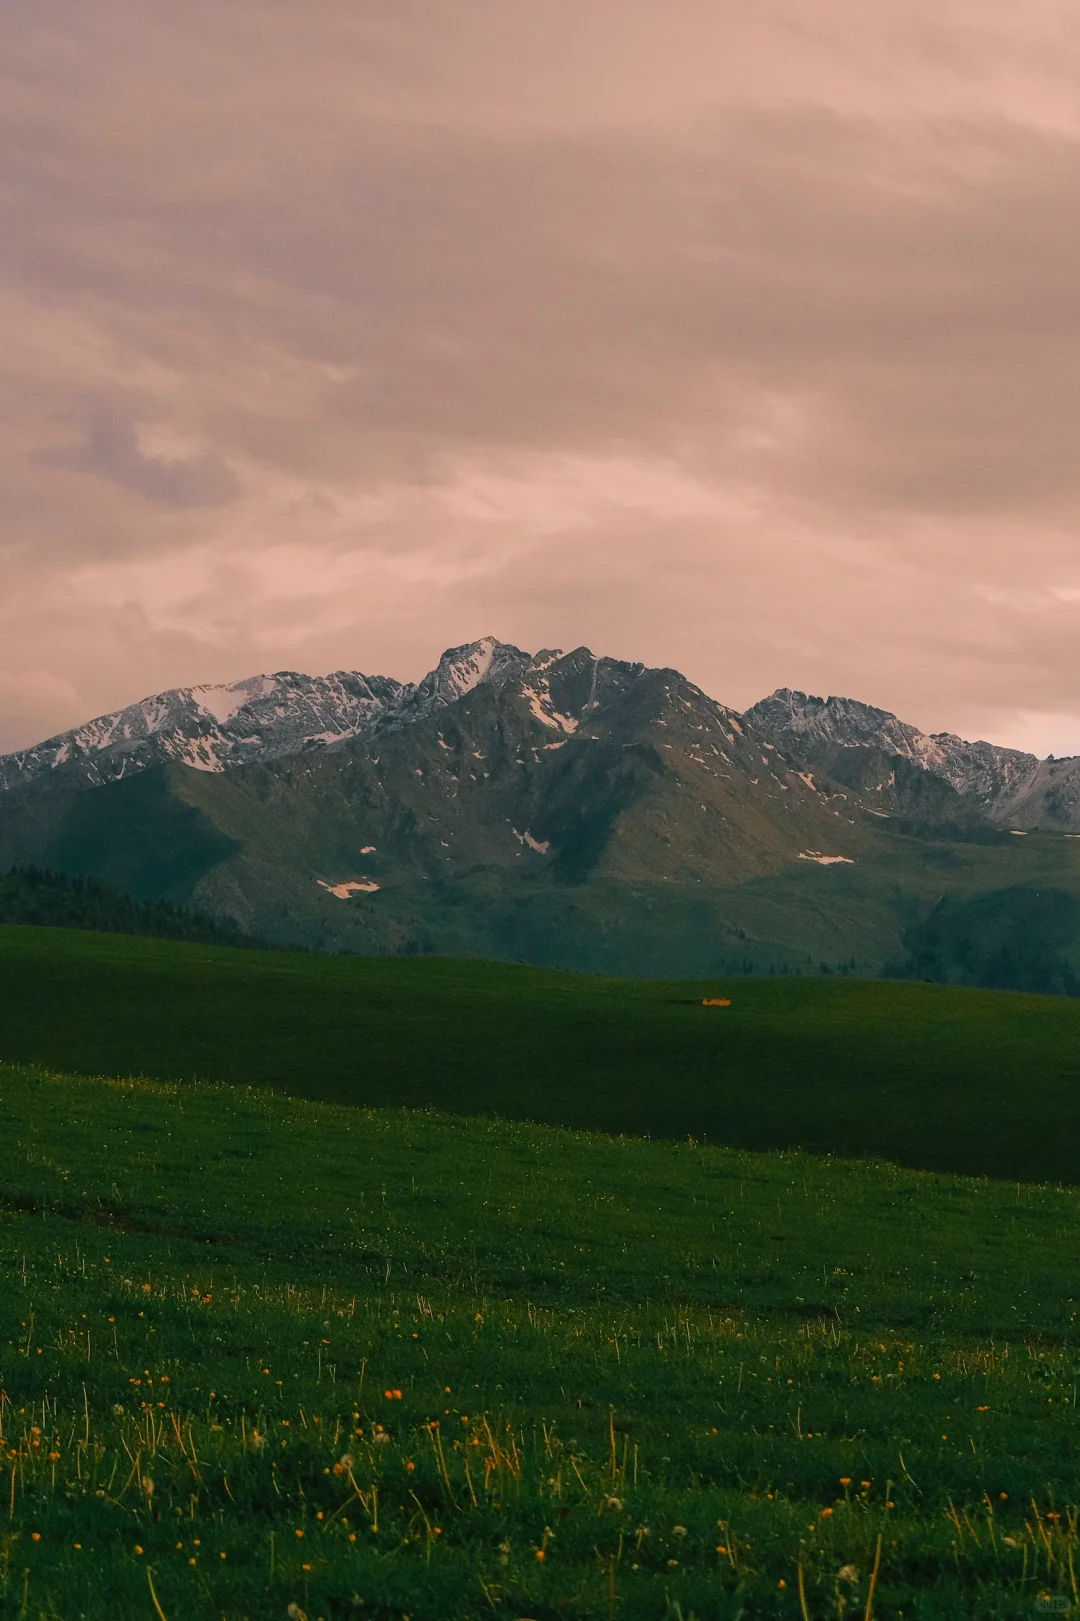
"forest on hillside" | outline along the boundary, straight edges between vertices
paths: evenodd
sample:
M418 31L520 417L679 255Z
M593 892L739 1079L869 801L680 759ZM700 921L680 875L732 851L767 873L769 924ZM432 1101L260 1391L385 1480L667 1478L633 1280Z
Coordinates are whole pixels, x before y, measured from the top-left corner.
M0 875L0 923L61 927L179 940L203 944L268 949L266 942L246 933L230 921L187 910L164 901L138 901L92 878L67 875L29 866L15 867Z

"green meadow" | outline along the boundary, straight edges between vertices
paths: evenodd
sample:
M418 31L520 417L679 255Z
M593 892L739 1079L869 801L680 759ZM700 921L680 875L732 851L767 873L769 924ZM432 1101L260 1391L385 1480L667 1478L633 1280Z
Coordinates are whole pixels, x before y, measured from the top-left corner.
M5 1209L0 1225L4 1462L0 1570L3 1613L37 1617L164 1616L628 1617L1028 1615L1039 1592L1073 1595L1078 1481L1075 1192L935 1176L877 1164L609 1139L534 1126L319 1105L237 1088L75 1079L7 1068L1 1082Z
M801 1147L822 1153L882 1156L911 1166L1033 1180L1080 1181L1080 1000L835 976L713 979L696 983L623 980L470 960L336 957L229 949L50 928L0 927L0 1058L74 1072L251 1083L319 1101L428 1108L658 1138L686 1138L757 1149ZM730 996L731 1008L702 1008L703 996Z
M155 1618L588 1621L1029 1617L1078 1601L1080 1192L1072 1166L1076 1008L1070 1001L841 980L742 980L705 986L632 984L478 964L321 959L12 928L2 935L0 1135L0 1617ZM731 1008L702 1009L704 992L731 995Z

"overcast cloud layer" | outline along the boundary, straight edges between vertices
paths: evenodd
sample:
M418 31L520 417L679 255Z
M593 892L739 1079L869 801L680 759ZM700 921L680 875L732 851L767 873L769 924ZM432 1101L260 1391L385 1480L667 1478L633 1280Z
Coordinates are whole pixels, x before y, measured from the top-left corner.
M286 668L420 675L443 647L490 631L526 647L575 646L679 667L716 696L743 707L780 683L867 698L923 725L1061 753L1080 750L1080 16L1071 0L765 0L741 9L700 0L117 0L5 0L0 28L0 748L14 748L162 687Z

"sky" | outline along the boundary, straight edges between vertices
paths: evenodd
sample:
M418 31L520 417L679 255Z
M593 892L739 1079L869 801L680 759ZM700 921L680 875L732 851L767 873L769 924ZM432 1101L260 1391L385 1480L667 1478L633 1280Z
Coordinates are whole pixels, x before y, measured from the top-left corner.
M491 633L528 649L574 647L676 668L740 709L779 685L864 698L924 727L1057 754L1080 752L1080 20L1072 0L760 0L741 8L703 0L101 0L4 0L0 29L0 749L14 749L159 689L280 669L355 669L417 679L445 647Z

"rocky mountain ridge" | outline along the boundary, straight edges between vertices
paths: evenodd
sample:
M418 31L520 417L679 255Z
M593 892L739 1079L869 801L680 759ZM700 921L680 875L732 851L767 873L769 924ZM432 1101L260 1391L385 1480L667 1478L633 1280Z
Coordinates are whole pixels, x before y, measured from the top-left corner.
M804 765L836 773L844 780L853 762L842 758L850 750L872 751L879 757L882 786L892 761L902 760L949 785L967 807L994 824L1026 832L1035 828L1071 832L1080 831L1080 757L1041 760L1033 754L980 741L970 742L948 732L927 734L888 711L844 697L823 698L782 687L747 710L745 717L784 754ZM869 792L874 784L864 779L864 788Z
M259 760L275 758L358 734L403 699L406 689L397 681L345 671L318 678L292 672L277 672L227 684L177 688L149 697L20 751L0 756L0 789L18 788L54 771L70 781L96 787L172 761L205 771L219 771Z
M353 670L317 677L290 671L256 675L231 684L181 687L156 694L17 752L0 756L0 791L24 786L54 771L70 782L93 786L127 778L139 771L170 763L215 772L331 747L349 740L404 727L456 702L481 683L496 685L528 674L537 717L558 729L563 719L547 704L547 669L564 655L548 649L534 656L490 636L446 651L420 683L406 683Z
M581 714L563 713L551 695L549 673L566 655L555 649L532 655L491 636L446 651L432 671L416 684L346 670L319 677L288 671L253 676L234 683L180 688L157 694L0 759L0 790L22 787L55 772L75 786L97 786L172 762L211 773L317 751L409 726L457 702L479 686L518 681L540 724L570 734L581 723ZM1080 832L1080 758L1053 760L944 732L927 734L888 711L846 697L819 697L782 687L747 710L740 719L795 766L831 775L842 787L888 815L915 805L926 813L936 792L918 773L949 786L965 809L1001 827ZM589 656L593 672L614 663ZM937 811L948 816L951 807L938 795Z

